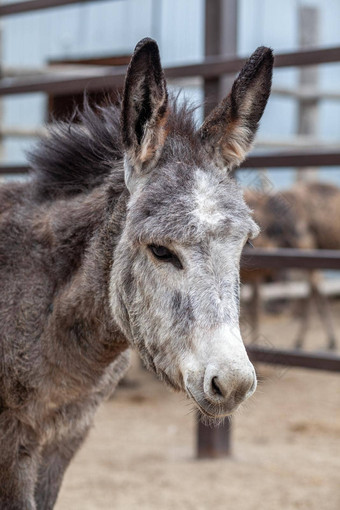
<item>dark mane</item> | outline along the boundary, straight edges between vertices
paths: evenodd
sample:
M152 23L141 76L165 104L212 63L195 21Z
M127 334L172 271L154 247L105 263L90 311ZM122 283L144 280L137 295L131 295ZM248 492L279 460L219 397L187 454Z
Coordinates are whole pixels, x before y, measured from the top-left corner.
M35 188L38 194L39 198L43 200L69 196L90 191L104 182L106 177L113 174L118 188L123 188L124 184L123 169L123 151L121 138L120 117L120 107L110 103L104 106L90 106L85 97L83 112L77 111L68 122L55 122L48 127L47 134L28 155L35 181ZM195 144L196 137L196 128L193 113L195 109L186 103L180 105L177 97L170 99L170 112L167 123L167 127L169 142L168 146L172 145L170 140L180 136L185 138L187 143Z
M83 112L76 111L69 122L57 122L50 125L46 136L42 138L36 147L28 156L35 178L37 190L41 197L48 198L75 194L88 191L103 183L104 178L109 175L123 157L120 136L120 108L112 104L102 107L97 106L91 107L85 97Z

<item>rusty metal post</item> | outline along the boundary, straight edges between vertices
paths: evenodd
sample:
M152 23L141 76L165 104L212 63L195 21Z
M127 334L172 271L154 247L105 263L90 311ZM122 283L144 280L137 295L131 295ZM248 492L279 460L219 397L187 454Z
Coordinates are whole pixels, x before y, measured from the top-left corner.
M223 56L235 58L237 54L237 0L206 0L205 11L205 56ZM233 79L231 76L220 76L218 77L205 79L204 86L206 105L205 114L209 113L212 108L230 91Z
M205 56L212 56L224 55L226 56L235 57L237 52L237 0L206 0L205 9ZM198 421L197 426L197 458L217 458L229 456L231 452L231 438L230 434L231 430L231 424L227 419L224 424L219 427L210 427L205 425ZM205 79L204 83L205 101L206 99L205 115L228 93L231 86L230 77L222 77Z
M223 425L211 428L198 421L197 428L197 457L200 459L209 459L227 457L231 455L231 420L227 418Z
M319 43L320 14L317 7L303 5L299 7L299 41L301 49L317 47ZM298 135L308 136L314 138L318 138L319 114L319 99L315 97L314 98L302 99L298 102L298 126L297 131ZM303 91L307 88L315 92L319 91L319 71L318 66L307 66L299 69L299 85ZM302 173L298 167L296 177L298 181L312 181L317 179L318 175L318 170L316 167L304 168Z

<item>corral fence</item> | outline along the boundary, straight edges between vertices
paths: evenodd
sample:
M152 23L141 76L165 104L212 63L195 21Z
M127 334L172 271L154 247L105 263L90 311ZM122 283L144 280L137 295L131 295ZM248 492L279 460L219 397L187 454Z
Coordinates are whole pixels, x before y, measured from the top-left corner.
M218 99L221 91L221 81L238 72L246 60L236 56L237 0L206 0L206 13L205 40L206 58L201 63L189 63L165 68L166 77L171 79L199 77L204 80L206 95ZM64 71L48 70L35 76L11 77L3 77L0 81L0 96L5 96L41 92L48 94L71 94L80 92L122 87L126 71L126 66L93 66L86 68L87 67ZM254 249L244 253L242 261L247 268L276 268L331 269L340 270L340 251L280 249L268 251L261 249ZM298 167L302 169L319 166L333 168L340 165L340 150L313 150L310 149L251 155L239 169ZM296 350L281 350L271 347L248 345L247 350L252 361L284 366L340 372L340 356L333 353L313 353ZM311 66L321 64L340 62L340 47L306 49L275 55L275 68ZM198 457L220 457L230 454L230 421L220 428L210 428L198 423L197 447ZM0 5L0 17L8 16L94 0L27 0L23 1ZM30 171L28 167L21 165L2 165L0 169L0 175L24 174Z

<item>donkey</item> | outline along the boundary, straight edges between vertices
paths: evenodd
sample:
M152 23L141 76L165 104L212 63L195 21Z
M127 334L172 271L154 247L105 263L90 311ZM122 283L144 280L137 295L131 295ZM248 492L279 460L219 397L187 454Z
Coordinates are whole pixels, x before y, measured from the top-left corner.
M316 182L299 182L288 190L268 194L264 191L252 190L247 190L244 196L248 205L253 211L254 220L261 226L261 234L255 242L256 247L275 248L320 249L340 249L340 228L336 221L330 223L329 218L338 218L340 210L340 189L334 185ZM314 270L308 272L307 276L309 287L309 294L302 304L299 328L295 343L296 348L303 348L311 316L311 306L314 301L327 335L327 346L330 350L335 349L337 344L334 326L328 300L319 289L319 272ZM250 319L252 339L254 343L259 335L260 296L259 291L260 283L267 277L271 278L278 273L270 269L252 272L242 269L241 275L243 282L250 282L253 288L252 297L250 304Z
M53 508L66 467L86 436L99 403L110 394L128 367L128 347L135 347L148 368L173 389L185 392L203 415L218 420L232 413L256 388L255 371L247 356L239 330L239 260L245 243L259 232L237 184L227 172L242 161L250 148L270 92L273 61L272 50L259 47L246 63L228 95L197 130L190 107L169 99L156 41L146 38L137 45L128 68L121 106L90 107L86 103L78 124L56 123L30 156L33 173L30 182L4 185L1 190L0 211L0 325L0 374L0 509L5 510L43 510Z

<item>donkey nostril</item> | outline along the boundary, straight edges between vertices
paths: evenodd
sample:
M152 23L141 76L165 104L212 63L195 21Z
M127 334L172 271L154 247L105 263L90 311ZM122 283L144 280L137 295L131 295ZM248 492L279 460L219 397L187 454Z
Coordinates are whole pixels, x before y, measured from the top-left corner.
M223 396L223 394L218 384L218 377L216 376L212 378L211 387L212 385L212 390L215 395Z
M235 392L234 398L236 403L239 403L245 399L246 397L252 390L256 384L256 380L254 379L251 381L247 381L240 385L236 391Z

